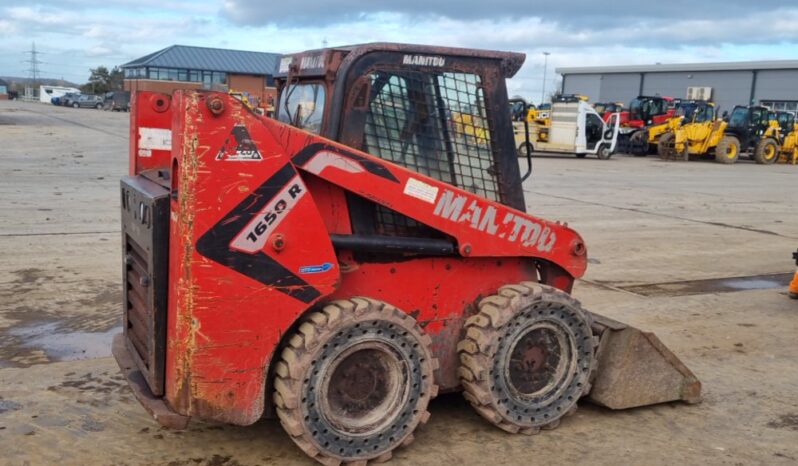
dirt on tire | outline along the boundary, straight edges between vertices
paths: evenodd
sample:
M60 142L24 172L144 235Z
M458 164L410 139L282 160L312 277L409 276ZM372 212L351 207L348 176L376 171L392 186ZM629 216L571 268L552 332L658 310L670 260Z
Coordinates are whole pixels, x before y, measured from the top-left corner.
M533 282L502 287L497 294L481 300L479 313L466 320L465 336L458 346L461 364L459 371L465 397L480 415L501 429L512 433L535 434L541 429L550 429L559 425L560 419L576 409L577 400L589 391L591 378L596 368L595 349L597 339L592 336L590 316L581 307L579 302L566 293L552 287ZM537 341L560 341L549 352L544 345L536 343L524 345L525 341L541 329L550 333ZM553 377L542 380L539 376L541 368L553 369ZM552 361L551 355L559 355Z
M410 315L388 304L364 296L345 300L337 300L309 314L288 341L276 366L273 398L281 424L294 442L309 456L324 464L336 464L352 462L385 461L391 458L393 449L412 443L414 430L429 419L428 404L437 394L438 388L434 382L434 373L438 365L431 352L431 339ZM392 362L362 371L374 359L370 353L353 364L345 364L358 351L383 351ZM335 386L336 380L343 380L343 386ZM380 370L380 377L371 376ZM395 387L394 392L385 387Z
M757 143L754 154L754 161L758 164L773 164L779 158L779 146L777 141L773 138L763 138Z
M734 136L727 136L722 137L715 149L715 161L720 163L729 164L733 164L737 162L740 152L740 142L738 138Z

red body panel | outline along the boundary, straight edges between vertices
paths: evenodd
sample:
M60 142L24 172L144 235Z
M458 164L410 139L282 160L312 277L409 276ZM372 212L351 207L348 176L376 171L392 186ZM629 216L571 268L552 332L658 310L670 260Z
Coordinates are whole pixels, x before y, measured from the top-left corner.
M166 363L166 400L178 413L244 425L256 421L263 413L268 371L274 353L299 316L315 305L339 297L365 295L388 302L413 315L433 338L435 353L441 363L436 380L445 389L457 388L455 346L460 337L463 319L473 312L476 301L505 284L538 279L567 290L586 267L586 251L582 239L571 228L526 214L325 139L251 113L239 101L224 94L178 90L171 101L172 161L162 165L173 169L169 252L169 285ZM456 240L460 256L432 258L405 258L375 263L358 261L350 251L334 251L329 234L348 234L351 230L344 191L356 193L440 230ZM140 106L133 126L155 123L154 110ZM135 173L147 166L150 160L133 164ZM221 111L210 109L221 102Z
M129 132L130 156L129 175L135 175L147 170L169 168L171 157L171 139L169 131L171 128L172 118L171 97L165 94L149 92L134 93L131 97L131 122Z

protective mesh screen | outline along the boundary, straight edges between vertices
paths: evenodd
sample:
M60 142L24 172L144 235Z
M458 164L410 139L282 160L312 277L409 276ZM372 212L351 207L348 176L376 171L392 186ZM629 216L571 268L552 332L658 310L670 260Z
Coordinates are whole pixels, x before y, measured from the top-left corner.
M484 95L479 76L465 73L378 72L371 73L371 90L364 134L364 149L372 154L492 200L499 201L497 173L492 145L492 133L486 113ZM423 234L418 223L394 211L377 206L377 233L409 236Z

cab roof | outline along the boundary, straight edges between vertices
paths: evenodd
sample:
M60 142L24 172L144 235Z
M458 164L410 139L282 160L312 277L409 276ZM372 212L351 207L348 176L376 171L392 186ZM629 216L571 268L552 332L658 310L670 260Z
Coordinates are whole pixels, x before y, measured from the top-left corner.
M343 59L353 61L361 56L374 52L394 52L435 57L455 57L487 59L500 61L500 67L505 78L509 78L515 75L525 61L525 54L522 53L425 45L381 42L308 50L301 52L283 55L275 77L286 77L290 66L294 65L298 71L303 69L303 65L323 65L312 68L321 72L336 71ZM339 60L335 59L337 54Z

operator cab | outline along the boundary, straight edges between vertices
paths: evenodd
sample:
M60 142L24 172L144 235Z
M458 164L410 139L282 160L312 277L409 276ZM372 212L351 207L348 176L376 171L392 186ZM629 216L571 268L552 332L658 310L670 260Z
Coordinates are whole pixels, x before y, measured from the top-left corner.
M677 104L675 115L683 117L685 122L696 123L701 123L714 121L716 118L715 108L714 104L704 101L682 101Z
M770 115L770 111L767 107L761 106L735 106L730 115L726 132L736 136L740 141L741 149L745 150L753 146L765 133L769 127Z
M778 124L783 136L795 130L795 116L793 113L781 111L772 112L770 119L775 120Z
M276 117L281 121L347 145L479 195L523 211L525 207L519 165L517 161L505 79L514 75L523 63L525 55L516 53L383 43L306 51L282 57L275 80L278 87ZM346 192L352 216L351 223L356 233L401 236L435 236L435 233L387 208Z
M659 122L655 121L655 117L667 114L669 110L673 108L672 103L672 99L658 96L639 96L630 102L629 111L629 118L630 122L642 122L641 126L648 126Z

